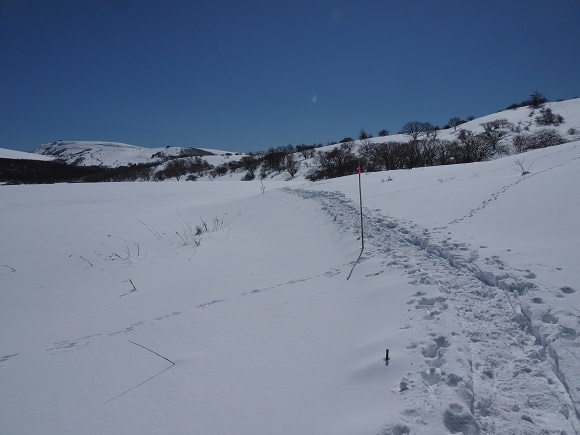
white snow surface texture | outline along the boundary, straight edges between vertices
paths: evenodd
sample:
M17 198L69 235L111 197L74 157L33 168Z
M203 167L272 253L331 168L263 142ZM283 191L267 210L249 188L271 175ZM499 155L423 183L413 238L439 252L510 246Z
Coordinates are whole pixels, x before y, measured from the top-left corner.
M50 156L46 156L41 154L24 152L20 151L12 150L4 148L0 148L0 158L9 159L35 160L50 161L55 159Z
M14 434L580 434L580 194L580 141L519 154L531 171L522 177L512 156L481 163L362 174L365 246L361 253L358 175L317 182L264 180L264 194L260 182L201 181L0 186L0 433Z

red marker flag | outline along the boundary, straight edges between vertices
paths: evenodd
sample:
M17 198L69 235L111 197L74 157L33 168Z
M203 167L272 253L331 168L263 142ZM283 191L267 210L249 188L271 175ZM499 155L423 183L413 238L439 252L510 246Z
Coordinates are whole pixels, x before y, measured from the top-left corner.
M361 174L361 169L360 164L357 168L358 175L359 174Z

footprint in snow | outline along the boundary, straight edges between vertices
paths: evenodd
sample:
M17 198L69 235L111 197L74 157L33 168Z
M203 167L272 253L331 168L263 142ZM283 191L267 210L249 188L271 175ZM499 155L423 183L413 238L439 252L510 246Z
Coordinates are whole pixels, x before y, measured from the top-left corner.
M559 323L558 322L558 318L549 312L542 314L541 319L544 323L555 324Z

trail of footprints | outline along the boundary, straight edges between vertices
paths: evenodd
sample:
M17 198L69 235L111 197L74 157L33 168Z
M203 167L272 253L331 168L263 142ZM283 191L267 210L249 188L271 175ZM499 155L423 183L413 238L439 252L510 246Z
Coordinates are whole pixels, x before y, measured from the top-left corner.
M60 352L77 350L89 346L93 340L103 337L112 337L121 334L126 334L131 332L138 328L156 325L159 322L183 313L179 311L175 311L170 313L158 316L148 321L141 321L135 322L124 328L106 333L98 333L73 339L56 342L49 346L45 350L53 354L56 354Z
M143 327L154 326L159 322L169 318L183 314L179 311L175 311L170 313L158 316L148 321L141 321L135 322L122 329L106 333L99 333L72 339L56 342L46 348L46 351L56 354L60 352L76 350L90 346L91 342L98 337L110 337L122 334L126 334ZM268 287L255 289L241 293L237 296L245 296L252 295L282 287L310 280L319 277L332 277L342 272L342 268L346 265L340 265L342 267L332 268L323 273L302 278L295 279ZM205 309L230 299L215 299L194 306L199 309ZM0 364L12 357L18 354L4 356L0 358Z
M491 194L490 198L482 202L480 206L472 209L465 215L452 221L441 227L434 228L434 231L438 231L447 229L450 226L461 222L472 217L480 211L484 209L494 201L495 201L509 189L530 178L568 164L573 161L580 159L580 157L576 157L571 160L537 172L530 173L517 179L516 181L506 185L499 190Z
M521 303L527 299L535 306L544 304L543 298L536 296L535 272L509 269L498 256L480 260L478 253L464 244L454 242L449 238L439 243L432 242L429 231L420 229L411 222L395 220L367 210L365 228L374 255L382 255L384 268L398 268L409 277L409 282L427 290L417 292L409 302L412 313L402 329L416 328L429 334L424 341L410 344L406 350L423 360L423 368L414 367L400 380L396 391L410 405L397 422L383 428L382 434L432 433L421 423L426 415L439 416L443 425L452 433L476 434L485 433L550 433L559 434L580 432L579 416L574 402L575 392L580 391L580 385L574 386L563 376L557 349L536 326L535 317ZM290 193L318 201L336 224L346 231L356 228L359 209L341 193L286 189ZM548 309L538 310L540 323L558 331L561 337L573 342L578 334L574 328L559 326L559 317ZM558 291L562 298L575 292L571 287L563 287ZM580 323L580 317L574 316L575 322ZM367 276L380 275L381 271Z

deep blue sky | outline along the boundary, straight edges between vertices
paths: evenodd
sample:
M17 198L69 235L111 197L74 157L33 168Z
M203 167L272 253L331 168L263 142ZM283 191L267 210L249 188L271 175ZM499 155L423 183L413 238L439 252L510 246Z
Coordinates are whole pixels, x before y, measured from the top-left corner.
M357 137L361 128L375 135L381 128L396 133L406 121L419 120L443 126L451 117L483 116L525 99L536 89L552 100L580 96L580 0L488 0L484 1L342 0L229 0L180 1L176 0L0 0L0 147L25 151L54 140L108 140L149 147L172 145L210 147L236 151L261 150L280 145L337 141L347 136Z

